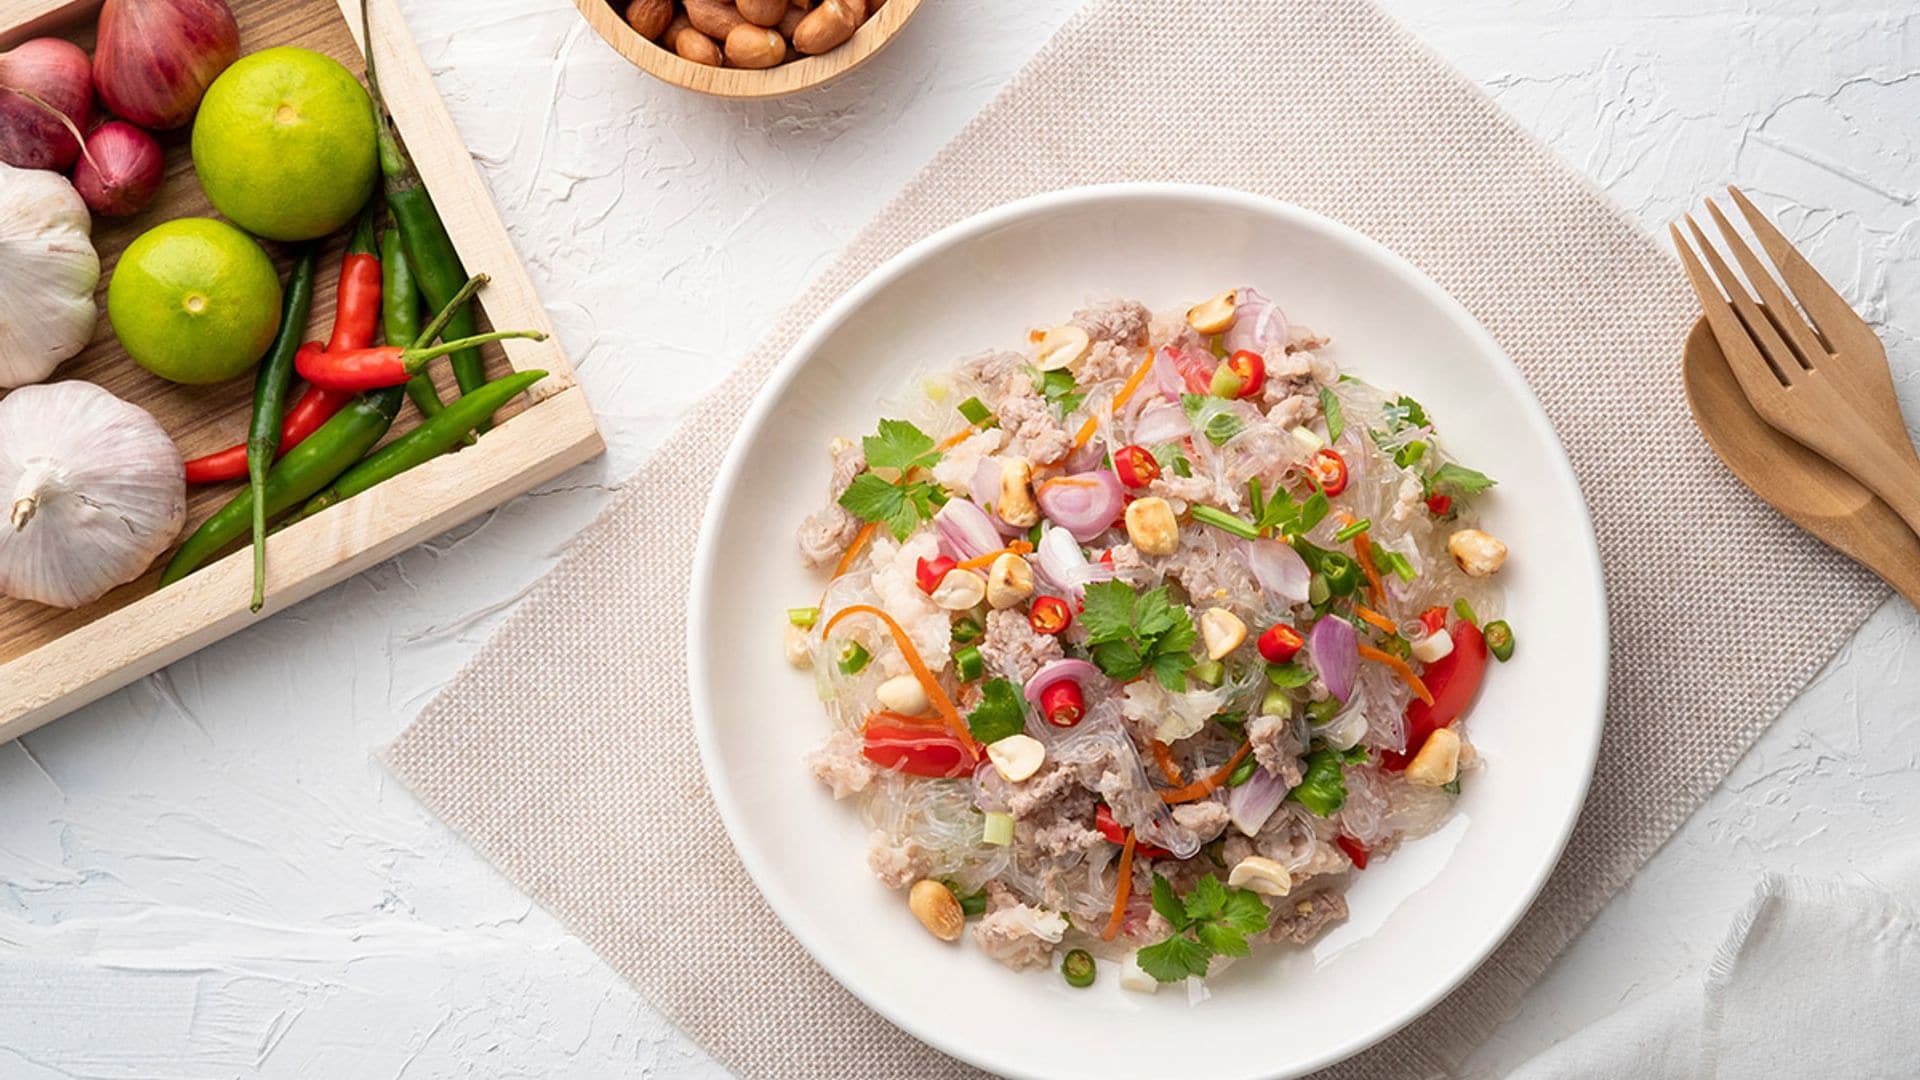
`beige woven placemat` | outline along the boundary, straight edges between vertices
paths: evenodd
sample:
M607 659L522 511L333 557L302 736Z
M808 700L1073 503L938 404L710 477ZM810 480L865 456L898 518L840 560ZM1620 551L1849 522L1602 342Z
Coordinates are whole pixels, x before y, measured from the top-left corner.
M1884 595L1881 586L1763 509L1713 461L1685 414L1677 356L1693 307L1672 259L1589 185L1366 0L1097 0L1077 16L866 230L713 397L702 404L461 675L390 749L391 764L414 791L730 1067L747 1076L945 1077L969 1071L888 1025L836 985L737 883L744 878L698 774L686 768L691 722L683 678L684 598L700 508L721 453L768 369L831 299L908 242L981 209L1037 191L1118 179L1199 181L1233 186L1301 203L1359 228L1417 263L1486 324L1526 375L1566 443L1593 515L1607 571L1613 638L1612 694L1599 774L1567 854L1525 922L1466 984L1413 1026L1328 1075L1411 1077L1447 1071L1510 1012L1556 954L1696 806L1758 733Z

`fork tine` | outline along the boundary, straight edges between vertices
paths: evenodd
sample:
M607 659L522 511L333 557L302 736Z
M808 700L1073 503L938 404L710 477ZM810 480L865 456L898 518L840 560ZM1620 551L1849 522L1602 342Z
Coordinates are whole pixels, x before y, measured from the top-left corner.
M1812 369L1817 359L1826 357L1826 349L1813 330L1788 299L1773 276L1748 246L1715 202L1708 200L1707 207L1727 246L1743 269L1749 282L1758 293L1766 314L1776 329L1784 335L1806 368Z
M1756 348L1745 327L1696 256L1677 223L1669 223L1670 233L1690 283L1698 297L1715 338L1748 397L1754 399L1781 388L1782 379Z
M1824 342L1832 343L1837 330L1860 323L1860 317L1837 291L1824 279L1773 224L1737 187L1729 186L1728 191L1773 263Z
M1728 266L1693 217L1685 214L1685 219L1702 255L1753 341L1772 366L1782 382L1791 383L1794 375L1801 370L1799 362L1773 325Z

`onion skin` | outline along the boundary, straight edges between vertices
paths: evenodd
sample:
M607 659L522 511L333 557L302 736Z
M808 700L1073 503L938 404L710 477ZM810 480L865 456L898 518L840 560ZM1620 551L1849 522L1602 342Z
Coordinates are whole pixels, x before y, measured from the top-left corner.
M117 116L154 131L181 127L191 119L210 83L239 56L239 32L234 16L224 0L105 0L99 18L93 77L102 102Z
M116 120L102 125L88 135L84 154L74 173L73 182L81 197L95 214L112 217L132 215L144 209L157 193L164 178L164 153L154 136L133 124Z
M90 63L85 52L73 43L53 38L36 38L0 55L0 161L17 167L66 171L80 155L80 144L72 132L44 106L56 108L82 132L91 126L95 115Z

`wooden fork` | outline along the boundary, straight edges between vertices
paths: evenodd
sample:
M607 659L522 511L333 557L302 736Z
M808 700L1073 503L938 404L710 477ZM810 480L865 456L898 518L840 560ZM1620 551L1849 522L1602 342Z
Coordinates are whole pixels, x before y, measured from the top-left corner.
M1920 464L1899 408L1882 344L1868 325L1737 188L1727 189L1799 305L1799 310L1713 202L1707 205L1724 241L1759 297L1750 295L1690 214L1684 218L1707 266L1702 265L1676 223L1670 227L1678 252L1713 333L1749 402L1767 423L1832 461L1885 501L1916 534L1920 534Z

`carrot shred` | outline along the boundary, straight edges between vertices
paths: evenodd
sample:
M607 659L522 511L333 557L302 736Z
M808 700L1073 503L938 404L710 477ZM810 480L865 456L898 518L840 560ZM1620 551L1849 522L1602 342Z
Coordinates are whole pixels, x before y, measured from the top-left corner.
M1389 617L1357 602L1353 604L1354 613L1370 624L1388 634L1394 634L1398 632L1398 627Z
M1145 360L1136 368L1116 394L1111 405L1111 411L1115 413L1124 407L1145 380L1153 365L1156 353L1149 347ZM1097 429L1096 421L1090 416L1080 428L1073 441L1073 449L1077 450L1084 446Z
M1109 921L1102 932L1102 940L1111 941L1116 936L1123 921L1127 903L1130 897L1132 872L1136 843L1135 830L1129 827L1123 844L1119 862L1119 873L1115 896Z
M1361 532L1353 538L1353 542L1356 558L1368 583L1371 596L1375 604L1380 604L1385 600L1384 585L1372 555L1372 546L1367 533ZM1395 632L1393 627L1385 627L1390 633Z
M1178 786L1185 782L1181 771L1173 759L1168 746L1158 739L1152 739L1151 744L1152 754L1163 774L1171 784Z
M1358 647L1359 656L1386 665L1411 688L1415 696L1425 704L1432 705L1434 699L1422 680L1404 660L1399 657L1362 642Z
M903 628L886 612L875 606L864 604L853 604L838 611L828 620L822 631L823 637L831 633L835 625L850 614L860 613L874 615L886 626L911 670L926 691L929 699L946 723L949 730L967 750L972 760L978 762L980 755L979 748L968 727L950 698L921 658Z
M832 578L836 579L850 570L858 555L870 540L878 523L870 520L861 527L835 567Z
M972 426L968 426L943 440L936 445L935 450L944 451L952 448L977 433L978 429Z
M1223 785L1251 750L1251 742L1243 742L1226 763L1213 773L1180 787L1162 790L1161 796L1165 804L1172 805L1195 801L1204 797Z
M1032 545L1023 539L1016 539L1006 547L957 562L954 567L964 569L979 569L988 567L1002 555L1009 553L1023 555L1033 551Z

